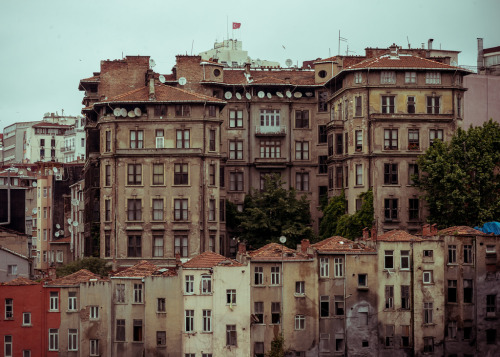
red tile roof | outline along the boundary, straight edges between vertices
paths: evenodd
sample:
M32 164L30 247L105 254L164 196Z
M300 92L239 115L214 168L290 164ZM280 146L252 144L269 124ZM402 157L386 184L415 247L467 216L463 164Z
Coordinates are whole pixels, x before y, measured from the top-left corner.
M368 247L364 245L339 236L335 236L328 238L321 241L310 246L320 252L371 252L375 252L375 249Z
M100 78L99 76L93 76L88 78L82 79L81 78L80 82L97 82L101 79Z
M223 100L213 97L190 91L184 89L178 88L163 84L159 85L155 85L155 95L156 101L163 102L200 102L225 103ZM111 102L150 102L149 97L149 86L145 86L122 94L108 100L103 101L104 103Z
M0 285L7 286L16 286L33 285L37 285L40 283L35 282L24 277L19 277L11 281L2 284Z
M424 58L416 56L403 54L394 57L387 54L367 59L356 64L344 67L346 70L363 69L371 68L380 69L398 69L402 68L425 69L438 69L457 70L466 71L462 68L449 65Z
M187 262L182 265L185 268L211 268L215 266L242 266L242 264L232 259L227 258L219 254L212 252L207 251L194 257Z
M310 259L309 255L297 251L280 244L276 243L270 243L254 251L251 251L248 253L252 261L273 261L280 260L288 261Z
M82 269L74 273L48 282L48 285L67 286L71 286L76 285L90 281L92 279L96 279L100 281L107 281L107 279L103 279L98 275L93 273L86 269Z
M306 86L316 85L315 80L315 75L314 71L308 70L295 70L280 69L276 70L250 70L250 75L253 80L252 84L265 85L308 85ZM238 85L249 85L244 74L246 70L232 70L224 69L224 83Z
M440 235L484 235L484 233L480 231L470 227L466 226L452 226L454 227L449 227L438 231L437 234Z
M423 239L419 237L410 234L405 231L399 230L391 230L391 231L384 233L384 234L377 237L377 241L384 241L403 242L418 241L422 241Z
M145 260L143 260L133 266L113 274L113 277L140 277L151 276L160 269L157 266Z

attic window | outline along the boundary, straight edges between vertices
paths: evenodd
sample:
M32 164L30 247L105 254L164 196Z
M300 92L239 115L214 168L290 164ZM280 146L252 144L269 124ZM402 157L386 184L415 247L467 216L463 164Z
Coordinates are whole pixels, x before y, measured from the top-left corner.
M219 77L221 73L222 72L218 69L214 69L213 73L215 77Z
M327 76L327 72L324 70L322 70L318 72L318 76L321 78L325 78Z

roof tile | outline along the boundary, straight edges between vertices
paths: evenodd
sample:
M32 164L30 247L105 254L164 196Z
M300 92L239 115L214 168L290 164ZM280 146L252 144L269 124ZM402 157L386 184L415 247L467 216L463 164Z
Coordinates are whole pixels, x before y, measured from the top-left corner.
M155 84L155 100L161 102L167 102L171 101L176 102L205 102L205 101L221 103L225 103L223 100L213 97L171 86ZM145 101L149 101L149 87L145 86L119 95L104 102L124 102Z
M454 227L449 227L438 231L437 235L484 235L484 233L480 231L470 227L466 226L452 226Z
M308 255L297 251L280 244L276 243L270 243L254 251L251 251L248 253L252 261L270 261L281 260L288 261L310 259Z
M232 259L227 258L219 254L207 251L194 257L187 262L183 264L183 268L211 268L215 266L242 266L242 264Z
M7 286L18 286L33 285L37 285L40 284L36 282L28 279L24 277L19 277L11 281L2 284L0 285Z
M82 269L74 273L48 282L48 285L54 285L71 286L76 285L90 281L92 279L96 279L100 281L105 281L108 279L103 279L98 275L93 273L86 269Z
M328 238L321 241L310 246L316 250L320 252L335 252L339 251L344 252L375 252L375 249L368 247L363 244L351 241L351 240L338 236L335 236Z
M347 70L372 68L387 69L404 68L427 69L444 69L459 70L466 71L462 68L449 65L428 59L417 56L402 54L398 56L391 56L385 53L384 55L373 57L352 65L344 67Z
M157 266L145 260L143 260L133 266L113 274L113 277L140 277L151 276L160 269Z
M419 237L410 234L405 231L399 230L392 230L390 231L385 233L377 237L377 241L383 241L402 242L419 241L423 241L423 239Z

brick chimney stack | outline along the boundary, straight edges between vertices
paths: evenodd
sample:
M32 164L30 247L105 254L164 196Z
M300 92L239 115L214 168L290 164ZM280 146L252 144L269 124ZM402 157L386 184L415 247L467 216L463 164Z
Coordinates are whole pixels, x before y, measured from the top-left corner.
M175 256L176 262L176 266L178 267L182 265L180 257L180 253L176 253Z
M376 226L372 226L371 231L371 238L375 243L377 240L377 230Z
M431 235L436 235L438 231L437 226L437 224L432 224L430 228L430 231Z
M363 240L367 241L368 239L369 241L369 231L367 227L365 227L364 229L363 227L362 234Z
M422 236L429 236L431 235L430 226L429 224L426 224L422 226Z
M238 253L242 255L246 254L246 244L244 242L240 242L238 245Z
M307 254L307 250L310 245L310 243L309 239L305 239L301 240L301 252Z

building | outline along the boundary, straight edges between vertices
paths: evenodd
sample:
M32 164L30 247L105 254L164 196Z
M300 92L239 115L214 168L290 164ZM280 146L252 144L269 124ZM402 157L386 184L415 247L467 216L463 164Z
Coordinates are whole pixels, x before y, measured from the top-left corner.
M477 68L477 74L500 76L500 46L492 47L488 48L484 48L483 43L483 38L477 38L478 47Z
M62 162L68 163L73 162L78 162L82 163L85 162L86 141L85 136L85 119L82 117L77 117L74 124L69 130L65 131L64 136L64 144L60 147L60 151L62 152L64 156Z
M8 282L13 280L19 277L23 277L28 279L32 276L31 267L31 261L28 256L23 255L13 251L0 245L0 282Z
M3 129L3 164L14 163L23 163L24 157L26 150L25 142L27 130L34 124L38 122L20 122L8 126Z

